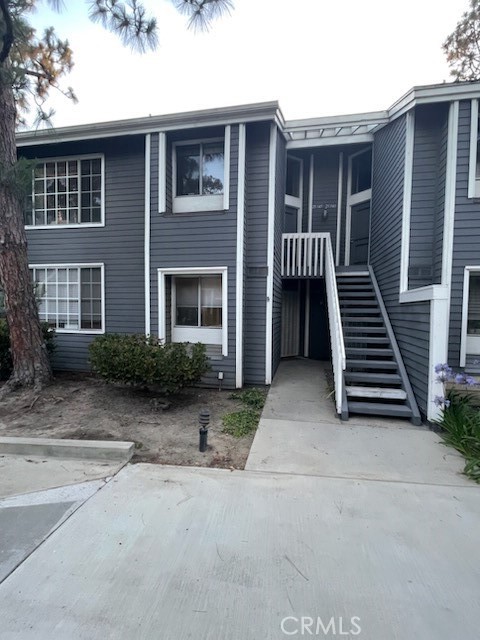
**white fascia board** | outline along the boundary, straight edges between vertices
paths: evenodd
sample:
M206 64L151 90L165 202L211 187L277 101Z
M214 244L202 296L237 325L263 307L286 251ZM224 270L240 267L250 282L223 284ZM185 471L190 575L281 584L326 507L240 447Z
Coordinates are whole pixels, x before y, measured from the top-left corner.
M213 109L131 119L65 127L54 129L21 132L17 134L17 147L23 147L85 140L130 135L143 135L156 132L199 128L215 126L224 126L243 122L274 121L279 117L279 108L278 101Z

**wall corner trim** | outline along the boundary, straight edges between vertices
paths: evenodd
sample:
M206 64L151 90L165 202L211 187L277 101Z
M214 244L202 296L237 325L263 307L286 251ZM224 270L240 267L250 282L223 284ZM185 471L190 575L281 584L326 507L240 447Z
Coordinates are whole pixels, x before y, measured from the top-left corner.
M235 341L236 363L236 388L241 388L243 385L243 316L244 294L244 250L245 218L245 183L246 161L246 126L242 122L239 126L238 161L237 211L236 264L236 337Z
M144 277L145 299L145 335L150 335L151 331L151 298L150 275L150 252L151 214L151 134L146 134L145 139L145 206L144 229Z
M266 287L266 338L265 361L265 384L269 385L272 381L273 333L273 282L274 260L274 237L275 215L275 190L277 134L277 126L273 122L270 127L269 160L268 206L267 257L267 265L268 269Z

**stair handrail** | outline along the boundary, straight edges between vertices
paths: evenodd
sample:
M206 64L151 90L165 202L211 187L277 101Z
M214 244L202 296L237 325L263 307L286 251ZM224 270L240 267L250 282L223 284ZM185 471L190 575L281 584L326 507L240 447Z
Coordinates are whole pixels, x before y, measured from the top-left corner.
M325 245L325 275L327 299L331 346L335 393L335 401L337 413L342 415L342 400L345 392L344 385L344 372L346 368L346 356L339 299L332 245L329 233Z

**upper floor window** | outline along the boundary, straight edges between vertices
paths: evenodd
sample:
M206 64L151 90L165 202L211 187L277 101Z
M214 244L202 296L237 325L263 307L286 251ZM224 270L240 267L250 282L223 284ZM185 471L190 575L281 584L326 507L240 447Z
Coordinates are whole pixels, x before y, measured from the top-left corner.
M226 142L223 138L197 141L179 142L173 144L173 182L174 188L173 213L223 210L225 209L224 198L228 181L228 160L226 163Z
M371 148L367 150L351 156L351 186L350 195L354 195L369 190L371 187L372 171L372 153Z
M33 173L32 195L28 202L25 217L25 223L27 227L41 228L49 228L67 226L103 226L104 214L104 186L103 179L104 173L102 156L53 159L42 161L37 164Z
M470 137L469 179L468 184L468 198L480 198L480 128L479 105L479 101L476 99L472 99L471 104Z

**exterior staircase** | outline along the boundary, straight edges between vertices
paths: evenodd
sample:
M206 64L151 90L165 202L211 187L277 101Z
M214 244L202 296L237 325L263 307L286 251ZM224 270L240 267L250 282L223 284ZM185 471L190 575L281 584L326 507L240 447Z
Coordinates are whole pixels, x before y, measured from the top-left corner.
M373 271L370 266L337 270L336 276L346 356L346 367L344 373L344 396L342 404L342 419L348 419L349 414L362 414L406 418L416 425L421 425L421 418L407 374Z

